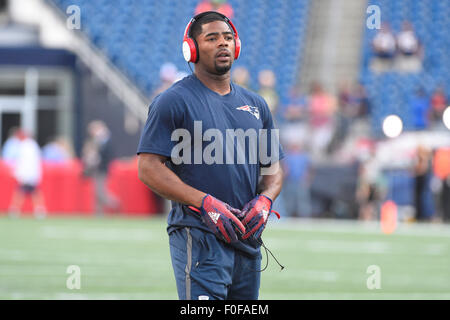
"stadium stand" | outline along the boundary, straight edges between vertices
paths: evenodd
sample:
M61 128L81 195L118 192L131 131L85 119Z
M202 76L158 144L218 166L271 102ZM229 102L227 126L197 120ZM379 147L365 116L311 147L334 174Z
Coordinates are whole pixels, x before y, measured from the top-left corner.
M187 23L193 14L198 0L178 1L153 1L149 0L135 1L122 0L112 1L103 0L95 1L81 0L76 3L81 9L81 29L88 35L92 42L102 50L116 66L132 79L145 95L149 95L159 84L159 69L164 62L173 62L180 71L190 72L181 54L182 34ZM243 45L243 54L236 64L248 67L251 77L250 86L257 89L257 73L265 68L276 71L277 87L281 97L286 96L295 81L302 50L304 34L307 23L309 0L290 0L278 2L267 0L244 1L230 0L229 3L233 6L235 14L233 21L237 28ZM64 12L68 6L75 4L70 0L47 0L54 3Z
M450 63L448 53L450 49L450 18L450 2L446 1L416 0L401 0L397 1L381 0L369 0L367 5L376 5L380 7L381 15L381 21L389 24L395 35L399 32L404 21L410 21L424 49L423 68L420 72L412 73L404 73L393 70L377 74L370 69L370 62L373 57L371 43L378 30L365 28L362 52L362 63L360 77L361 82L366 86L369 97L373 105L371 123L375 134L380 135L383 118L392 113L399 115L403 119L405 131L414 129L414 121L409 101L414 94L419 88L423 88L428 97L436 87L443 85L446 92L450 92L450 77L449 73Z

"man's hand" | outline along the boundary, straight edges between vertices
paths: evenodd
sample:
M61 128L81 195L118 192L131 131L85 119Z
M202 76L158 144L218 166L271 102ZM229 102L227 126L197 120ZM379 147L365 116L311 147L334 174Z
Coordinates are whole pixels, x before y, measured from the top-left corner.
M236 209L225 203L208 194L203 199L200 210L189 205L189 208L199 213L203 222L209 227L218 238L228 243L236 242L239 241L238 234L243 235L246 229L240 220L235 216L242 213L240 210Z
M261 235L266 225L269 216L271 212L273 212L280 218L278 213L276 211L272 211L272 201L270 198L264 195L258 195L243 207L241 214L237 216L242 222L246 226L247 230L242 238L246 239L252 235L253 235L253 238L258 239Z

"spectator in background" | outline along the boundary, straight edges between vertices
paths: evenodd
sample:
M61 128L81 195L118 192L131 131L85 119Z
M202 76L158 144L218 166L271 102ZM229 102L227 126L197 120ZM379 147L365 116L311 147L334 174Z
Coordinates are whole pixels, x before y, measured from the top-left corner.
M375 72L384 72L392 69L395 56L396 52L396 41L395 37L390 28L389 24L385 22L381 24L381 27L379 31L373 39L372 44L373 51L374 53L374 57L371 63L371 69Z
M16 152L11 160L13 171L13 175L19 185L14 192L9 208L9 213L10 217L18 217L24 201L27 196L31 196L34 204L34 213L36 218L44 218L46 215L46 210L43 196L39 188L42 179L41 156L40 149L36 141L23 130L19 128L16 132L16 136L19 140Z
M16 159L17 159L21 141L19 137L20 129L16 127L11 127L13 128L10 128L8 137L5 142L2 151L2 157L4 162L11 167L13 166Z
M369 113L369 100L366 93L365 87L360 83L351 84L349 81L342 81L339 86L337 99L336 126L335 133L332 139L330 147L330 151L334 151L342 145L350 131L353 130L360 132L365 130L368 125L365 121L359 121L366 119Z
M283 169L285 174L283 192L283 197L287 215L291 217L310 217L312 213L310 192L311 176L311 162L309 157L305 150L302 150L302 144L298 142L292 142L288 145L287 145L285 158L283 162Z
M248 71L245 67L241 66L235 68L232 73L232 81L236 84L244 88L249 89L249 84L250 76Z
M421 145L419 145L416 152L416 156L413 169L415 180L414 198L415 210L415 219L418 221L423 221L430 220L434 214L434 206L431 188L432 168L431 157L431 153L428 149Z
M119 210L120 206L119 200L110 192L106 186L106 179L109 165L113 158L113 154L110 131L104 122L99 120L95 120L90 122L87 128L88 137L85 142L82 151L82 159L84 170L84 175L93 177L95 182L96 204L96 212L99 214L103 214L105 207L117 212Z
M299 142L305 145L306 141L305 141L308 136L308 97L302 91L301 86L294 86L291 90L289 95L280 105L279 115L278 113L281 129L281 139L283 144L290 145L288 144Z
M442 212L441 213L443 222L450 222L450 147L439 147L433 154L433 175L440 182L440 186L436 189L440 189L440 194L437 200L440 204Z
M413 119L413 125L416 130L422 130L428 128L429 124L430 114L430 105L429 100L423 88L419 88L416 92L414 96L411 97L410 104L411 112Z
M367 94L366 90L363 84L357 82L354 86L352 91L351 102L355 107L356 111L356 117L359 118L366 118L370 113L370 103Z
M189 75L189 74L183 71L178 71L175 78L174 83L179 81L183 79L184 78Z
M259 72L258 77L259 87L258 94L264 98L272 114L272 115L276 115L277 110L279 102L279 97L277 92L275 88L276 82L276 77L273 71L269 70L263 70Z
M336 101L335 97L325 91L319 83L313 83L311 87L311 94L309 100L309 104L308 108L310 117L311 141L314 155L319 156L323 155L329 145L330 142L333 135L334 127L334 117L336 109Z
M415 33L411 23L405 20L402 25L402 30L398 34L396 39L398 51L398 54L396 64L396 69L400 71L407 72L419 72L422 68L422 62L423 52L422 47Z
M442 216L443 222L450 222L450 173L442 182L442 186L441 195L440 199L442 207Z
M44 161L55 163L62 163L66 162L70 160L74 157L74 152L68 140L61 136L59 137L55 137L50 140L42 149L42 157Z
M377 169L374 165L374 159L372 158L366 161L360 165L357 185L356 192L356 200L358 204L359 212L358 219L364 221L376 220L376 213L377 203L380 199L377 187L377 177L378 173Z
M331 151L336 150L341 144L344 140L348 133L352 122L357 117L359 110L358 111L359 106L355 99L354 100L351 84L349 81L341 81L338 91L337 100L336 125L336 129L333 137L330 143L330 147Z
M165 63L161 66L159 75L160 77L160 84L158 88L156 88L152 95L151 100L153 100L157 95L166 90L175 82L180 75L176 67L173 63L167 62L169 63Z
M234 12L232 6L228 4L226 0L201 0L203 1L199 2L195 10L195 15L208 11L215 11L220 13L224 15L230 19L234 19Z
M430 100L431 108L431 117L434 123L442 123L442 121L443 113L448 105L447 99L444 91L443 87L438 87L433 93Z
M308 98L302 91L300 86L294 86L286 100L282 105L280 114L284 122L294 124L301 123L307 120L308 116Z

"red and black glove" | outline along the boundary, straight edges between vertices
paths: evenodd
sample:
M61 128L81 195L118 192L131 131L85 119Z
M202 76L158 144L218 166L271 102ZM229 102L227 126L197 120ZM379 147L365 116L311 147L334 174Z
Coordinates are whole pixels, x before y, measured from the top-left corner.
M239 241L239 237L245 233L245 227L236 216L241 213L241 211L230 206L230 205L223 202L208 194L203 198L200 210L194 207L189 206L190 209L199 213L203 222L209 227L218 238L228 243L230 243Z
M271 212L274 212L277 216L279 220L280 216L278 212L272 210L272 200L268 197L264 195L258 195L248 203L244 207L238 217L246 227L247 231L242 238L245 239L253 235L253 238L258 239L261 235L264 230L267 223L268 218Z

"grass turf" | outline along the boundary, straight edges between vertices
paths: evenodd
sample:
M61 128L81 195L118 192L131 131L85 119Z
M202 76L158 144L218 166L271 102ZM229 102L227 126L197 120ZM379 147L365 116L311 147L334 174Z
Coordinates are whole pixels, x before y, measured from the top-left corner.
M165 218L160 217L152 218L48 218L44 220L36 220L32 218L12 219L2 216L0 220L0 299L177 299L175 283L171 266ZM386 235L381 233L377 224L362 224L354 222L330 221L287 220L283 222L270 221L264 235L264 242L286 268L282 271L270 256L269 267L262 274L260 299L450 299L450 225L401 225L394 234ZM67 271L70 265L78 265L81 271L81 289L67 289L66 282L70 275ZM380 289L368 290L367 281L372 274L367 271L372 264L380 268ZM263 251L263 267L267 258Z

